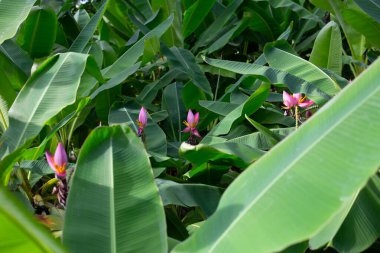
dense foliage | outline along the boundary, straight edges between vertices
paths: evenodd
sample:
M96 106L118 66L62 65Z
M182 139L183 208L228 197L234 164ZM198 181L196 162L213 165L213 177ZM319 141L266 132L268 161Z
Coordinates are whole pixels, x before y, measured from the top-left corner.
M376 0L107 0L100 1L48 0L1 0L0 8L0 252L256 252L375 252L380 250L380 68L380 2Z

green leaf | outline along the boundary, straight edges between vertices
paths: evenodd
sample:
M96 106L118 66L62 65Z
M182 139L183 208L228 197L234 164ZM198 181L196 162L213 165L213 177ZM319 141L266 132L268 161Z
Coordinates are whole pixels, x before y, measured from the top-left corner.
M244 135L228 140L227 142L241 143L252 147L255 148L263 150L268 150L273 147L273 142L270 137L268 139L268 135L264 134L261 132L257 132L246 135ZM295 130L295 128L276 128L274 129L270 129L271 133L272 132L278 137L282 140L284 138Z
M22 0L18 1L10 0L2 0L0 3L0 45L6 40L12 38L16 33L20 25L27 17L35 2L35 0Z
M0 156L3 159L9 154L16 150L21 153L20 148L39 133L47 121L59 112L65 107L75 102L78 88L82 74L85 68L88 55L73 53L66 53L51 57L46 61L40 67L31 77L20 92L9 111L9 126L1 138ZM3 160L0 173L0 177L6 175L9 167L4 165L5 161Z
M172 67L180 69L182 72L186 73L195 85L201 89L206 93L212 97L211 87L207 79L197 63L193 54L189 51L185 49L175 47L169 48L171 49L165 48L164 47L163 52L166 56Z
M218 143L210 145L200 144L194 146L187 143L183 142L180 147L179 152L181 156L185 158L192 163L196 165L201 165L208 162L212 162L217 164L221 164L225 165L230 164L243 169L263 155L263 151L256 149L244 144L238 143Z
M378 48L380 48L380 39L378 35L380 28L380 23L373 19L365 13L360 10L348 8L342 10L343 19L358 32L363 35L364 35L367 41L372 45Z
M317 103L317 104L326 102L330 97L329 95L322 91L314 85L300 78L289 73L278 70L270 67L254 64L239 62L206 58L205 57L205 62L213 66L228 70L237 73L245 75L251 75L256 77L262 81L277 85L282 84L286 84L292 93L302 93Z
M236 9L243 3L243 0L235 0L231 2L215 20L201 35L200 37L195 44L193 49L191 50L195 51L199 48L208 45L212 40L218 36L218 31L220 31L223 27L235 13Z
M27 53L19 47L19 45L12 40L8 40L1 44L0 47L0 51L1 51L21 70L28 76L30 76L31 69L33 64L33 60L29 57Z
M317 23L322 23L322 20L316 15L315 15L302 6L303 5L298 4L291 0L272 0L268 2L274 7L277 8L281 8L290 9L294 12L298 14L299 16L300 17L307 20L311 20Z
M168 30L162 35L162 39L168 47L174 46L183 47L183 38L181 26L182 24L182 17L181 2L177 0L152 0L152 7L153 11L158 11L158 20L162 22L170 16L173 16L173 22Z
M202 52L206 54L208 54L212 53L220 49L230 42L233 38L242 32L246 26L246 23L242 21L240 21L236 23L233 28L232 28L227 32L221 36L214 42L208 47Z
M248 168L232 183L223 195L217 210L204 225L186 241L175 248L173 252L239 252L249 248L255 252L276 252L296 243L304 241L318 234L352 198L357 192L378 169L380 162L378 151L380 147L380 121L376 120L380 117L380 89L376 81L380 76L380 59L371 65L364 73L333 99L296 131ZM249 186L248 192L245 186Z
M182 122L186 119L186 113L184 105L181 97L183 86L179 83L172 83L165 88L162 95L162 100L161 109L168 111L168 117L163 123L164 128L166 131L166 135L168 136L169 140L180 141L182 140L182 129L185 127Z
M146 106L152 103L152 101L156 98L157 94L160 90L164 88L172 82L175 77L182 73L181 71L175 68L171 70L170 70L163 75L159 80L152 82L144 86L143 90L140 93L136 98L138 102Z
M230 131L234 124L236 124L244 120L244 114L250 115L257 111L260 107L265 101L268 96L270 87L269 83L264 83L250 96L246 102L240 105L232 111L221 120L218 125L213 128L209 133L208 136L215 136L227 134Z
M56 253L67 252L63 247L58 240L54 239L51 234L47 229L37 222L30 212L28 212L24 205L18 200L6 189L0 186L0 202L2 203L0 206L0 221L1 225L0 230L0 251L10 253L26 252L45 253Z
M239 107L239 104L238 104L227 102L212 101L200 100L199 102L200 106L204 107L205 108L210 111L223 116L227 116L227 115L238 107Z
M123 71L126 68L128 68L135 64L139 58L143 55L145 43L145 40L152 37L161 37L165 31L169 28L173 21L173 16L170 16L167 20L163 22L151 31L148 33L131 47L121 56L109 67L103 70L103 75L107 78L111 78Z
M320 69L311 63L301 58L282 49L277 47L277 45L272 43L266 45L264 49L265 58L266 58L270 66L298 77L303 79L327 94L331 96L335 95L340 89L338 85L326 74Z
M1 132L3 132L7 129L9 124L8 107L7 103L0 95L0 124Z
M380 234L380 220L379 216L380 208L380 196L379 192L380 186L380 180L378 175L375 175L368 183L366 187L360 192L355 202L346 219L332 241L332 246L340 252L354 253L355 252L362 252L375 242L375 240L379 238Z
M204 211L207 216L210 216L216 209L220 198L222 194L222 192L220 188L212 186L200 184L182 184L176 183L172 181L160 179L155 179L160 192L161 198L164 205L175 205L187 207L194 207L198 206Z
M82 53L84 50L88 42L89 42L93 35L99 23L102 18L107 6L108 0L105 0L101 7L99 8L95 14L87 24L76 38L72 44L69 49L69 51L74 52Z
M142 144L134 133L128 128L123 128L119 126L101 127L94 130L88 137L82 147L78 160L77 167L70 190L65 218L63 234L63 243L73 252L162 252L167 253L167 242L165 218L162 204L160 200L158 190L154 182L152 172L147 155Z
M2 139L4 142L1 148L1 154L4 155L5 143L9 150L7 151L12 151L21 146L28 140L38 134L45 123L48 120L60 111L66 106L75 102L76 92L78 88L81 76L85 68L87 59L87 55L72 53L67 53L54 56L44 63L33 75L28 81L18 95L15 101L9 111L9 127Z
M56 39L57 27L57 16L51 8L47 7L33 7L27 18L21 27L20 32L17 38L17 41L24 50L27 51L32 58L40 58L49 55L52 50L54 43Z
M184 38L188 37L192 32L194 32L203 21L214 5L214 4L216 0L202 1L204 0L196 0L184 13L183 23L182 27L183 33Z
M339 75L341 75L342 69L342 55L343 51L342 46L342 39L340 30L338 25L333 21L331 21L323 27L319 33L315 41L310 57L310 62L321 68L326 68L330 70Z
M1 83L0 96L8 103L6 104L12 105L13 102L17 95L16 91L20 89L26 80L27 78L25 74L1 51L0 52L0 69Z
M270 130L259 123L250 118L246 115L245 114L245 118L259 131L266 136L272 146L276 145L280 140L280 137L275 134L274 132L270 131Z
M357 5L365 12L379 23L380 23L380 2L377 0L354 0Z

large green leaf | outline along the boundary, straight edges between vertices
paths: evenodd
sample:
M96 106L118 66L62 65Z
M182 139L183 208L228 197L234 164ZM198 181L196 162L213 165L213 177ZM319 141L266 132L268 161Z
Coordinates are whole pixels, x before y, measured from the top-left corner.
M79 155L77 167L73 180L68 201L63 234L63 243L73 252L163 252L167 253L167 244L165 218L162 203L159 196L158 190L154 182L152 172L147 155L142 144L131 129L118 126L98 128L91 133L83 145Z
M28 252L41 253L56 253L67 252L63 247L58 240L54 239L47 229L37 222L27 210L23 204L16 199L8 190L0 186L0 221L1 225L0 230L0 251L10 253Z
M49 55L53 47L54 43L56 39L57 27L57 16L51 8L47 7L33 7L33 8L25 21L22 25L18 36L17 41L24 50L27 51L32 58L38 58L43 57Z
M324 103L331 97L313 84L302 79L289 73L278 70L270 67L254 64L232 61L222 60L205 58L205 62L213 66L228 70L237 73L247 75L251 75L256 77L266 82L273 84L286 84L292 93L303 93L313 100L317 103ZM239 85L238 83L233 87L235 88Z
M0 157L2 157L0 175L2 176L7 175L8 170L13 160L17 158L17 153L21 154L23 146L40 132L47 121L59 112L65 107L75 102L77 92L81 77L85 69L88 56L86 55L74 53L66 53L51 57L36 71L21 90L9 111L9 127L2 136L0 140ZM10 154L8 159L4 158ZM16 153L12 154L16 149Z
M276 252L298 242L304 241L318 234L347 204L366 183L369 178L377 171L380 164L378 153L380 146L379 118L380 114L380 88L377 84L380 74L380 61L376 61L373 65L342 92L333 99L293 134L280 143L250 167L234 181L223 195L217 210L211 218L195 233L186 241L175 248L174 252L243 252L248 248L255 252Z
M214 4L216 0L202 1L204 0L196 0L184 13L183 24L182 28L183 30L183 35L185 38L189 36L192 32L194 32L204 19L210 11Z
M276 44L267 44L264 49L265 58L268 62L270 66L280 70L291 74L303 79L316 87L327 94L331 96L335 95L340 89L339 87L330 77L317 67L311 63L303 59L280 48L278 48Z
M9 128L2 137L1 156L18 148L31 138L38 134L47 120L48 120L68 105L74 103L81 76L85 69L87 59L87 55L72 53L57 55L52 57L39 68L28 81L18 95L9 111Z
M2 0L0 3L0 45L6 40L13 37L16 33L21 23L27 18L28 14L33 6L36 0L22 0L18 1L10 0Z
M317 37L314 44L310 57L310 62L321 68L326 68L330 70L339 75L341 75L342 67L342 52L343 54L342 46L342 42L341 33L338 25L334 21L330 21L329 23L322 28Z

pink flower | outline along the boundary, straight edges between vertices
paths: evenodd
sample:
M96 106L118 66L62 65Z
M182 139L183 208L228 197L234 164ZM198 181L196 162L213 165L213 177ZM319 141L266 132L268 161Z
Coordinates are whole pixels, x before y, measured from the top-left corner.
M62 143L58 143L54 156L48 151L45 153L47 161L50 166L54 171L56 175L56 177L61 178L65 178L66 176L66 168L68 160L67 159L67 155Z
M284 108L286 109L290 109L290 108L298 106L304 108L311 106L311 105L315 103L311 100L307 100L306 102L306 96L302 97L302 94L300 93L292 94L294 95L289 94L285 91L283 91L283 102L286 107Z
M201 137L196 127L199 121L199 112L198 112L194 115L192 111L190 110L189 109L187 117L187 121L182 122L186 125L186 128L182 131L186 133L189 132L192 134L190 135L194 135L198 137Z
M147 112L144 107L142 107L139 114L139 119L137 120L138 128L139 126L138 131L138 136L141 136L142 133L147 124Z

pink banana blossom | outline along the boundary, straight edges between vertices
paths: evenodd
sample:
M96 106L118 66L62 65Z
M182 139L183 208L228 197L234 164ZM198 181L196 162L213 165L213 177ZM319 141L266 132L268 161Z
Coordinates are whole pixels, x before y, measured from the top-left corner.
M54 156L48 151L46 151L45 155L48 163L50 167L54 170L55 173L57 178L65 178L66 176L66 168L68 161L66 152L62 144L63 143L58 143Z
M188 113L187 117L187 121L183 121L183 122L186 126L186 128L182 131L186 133L189 132L190 132L191 135L194 135L200 138L201 137L196 127L199 121L199 112L195 113L195 116L191 110L189 110Z
M292 95L287 93L286 91L283 91L283 103L286 107L283 108L286 109L290 109L297 106L304 108L306 108L314 104L314 101L310 100L306 100L306 96L303 96L303 98L301 93L296 93Z
M138 136L141 136L143 131L147 124L147 112L145 108L143 107L142 107L139 114L139 119L137 120L138 128Z

